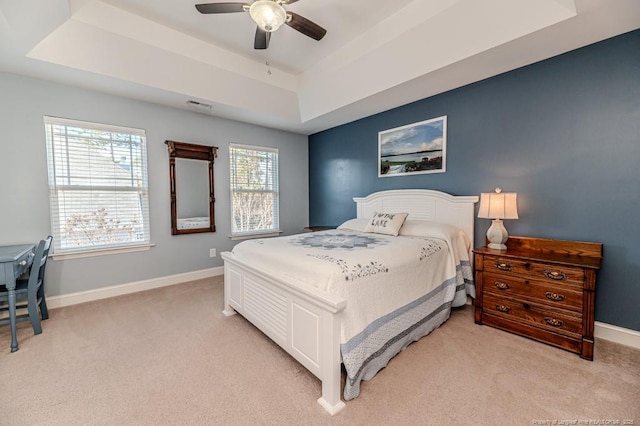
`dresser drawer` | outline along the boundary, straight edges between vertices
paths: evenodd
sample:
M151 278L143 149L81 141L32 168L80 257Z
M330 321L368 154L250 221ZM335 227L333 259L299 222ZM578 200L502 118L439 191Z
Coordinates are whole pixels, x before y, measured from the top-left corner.
M578 337L582 337L582 316L577 314L571 314L570 312L562 313L554 310L550 310L548 306L544 306L512 299L498 297L492 294L488 293L484 295L483 308L489 314L512 319L535 325L544 329L572 336Z
M485 272L494 273L503 273L518 275L526 275L539 280L560 283L582 287L585 277L583 268L574 268L565 266L541 263L495 256L485 256L484 261L484 268Z
M502 297L524 297L536 303L543 304L559 308L566 309L581 313L583 306L583 293L574 287L560 285L547 281L541 281L513 275L493 274L488 273L484 275L483 288L485 292L493 293Z
M483 317L483 324L498 328L503 330L559 347L574 352L581 353L583 349L583 344L582 340L579 336L575 336L557 333L543 329L540 327L519 321L513 321L509 318L488 314Z

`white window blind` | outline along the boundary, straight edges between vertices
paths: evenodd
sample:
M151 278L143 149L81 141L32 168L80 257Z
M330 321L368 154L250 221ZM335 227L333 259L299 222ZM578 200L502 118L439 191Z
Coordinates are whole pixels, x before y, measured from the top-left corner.
M54 237L54 252L60 254L136 246L150 243L146 139L144 130L120 127L45 116L44 121L46 130L52 233Z
M279 232L279 194L278 171L278 149L230 144L230 174L232 209L231 213L232 223L232 236L241 236Z

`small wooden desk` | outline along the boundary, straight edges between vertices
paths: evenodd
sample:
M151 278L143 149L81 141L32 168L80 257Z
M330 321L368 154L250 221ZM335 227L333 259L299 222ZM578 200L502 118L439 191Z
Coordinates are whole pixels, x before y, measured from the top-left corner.
M16 298L15 294L16 278L26 272L33 261L35 244L24 244L22 245L0 246L0 285L5 285L8 291L8 298L11 333L11 352L18 351L18 345L16 333Z

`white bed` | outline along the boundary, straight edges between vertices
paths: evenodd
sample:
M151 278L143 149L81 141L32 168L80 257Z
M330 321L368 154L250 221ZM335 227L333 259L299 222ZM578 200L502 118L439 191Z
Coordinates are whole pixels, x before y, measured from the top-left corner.
M304 234L269 240L254 240L239 244L232 252L221 253L225 263L225 315L232 315L237 311L283 348L322 381L322 396L317 401L332 415L344 407L341 397L341 362L348 369L345 396L350 399L359 393L359 381L370 378L387 363L390 358L411 342L428 333L448 318L450 307L465 303L459 296L473 293L473 286L468 284L466 294L459 281L471 280L470 251L473 247L474 204L479 199L475 196L459 197L431 190L394 190L375 193L363 198L353 198L357 205L357 219L343 229L322 234ZM454 264L441 267L442 275L415 288L403 287L402 293L411 293L413 316L427 305L438 305L437 316L421 322L418 328L413 327L402 340L389 341L389 355L368 363L353 364L351 354L366 358L369 354L362 337L366 330L386 327L377 316L389 312L389 307L371 298L363 309L355 300L366 300L376 281L417 281L403 275L395 276L385 273L399 269L385 265L394 261L390 252L383 254L385 261L367 263L367 274L362 274L358 257L350 259L344 256L364 256L344 249L338 262L322 241L340 239L365 241L359 253L371 252L371 246L389 247L393 238L405 245L402 251L421 250L428 262L442 254L454 238L447 233L433 239L405 236L399 238L370 234L359 234L358 223L373 216L374 212L396 213L409 212L408 220L438 222L445 229L457 227L456 233L466 237L467 243L462 252L458 243L457 263L466 263L464 277ZM287 260L295 268L287 268L271 255L279 244L286 252ZM324 278L313 268L322 263L331 265L336 271L333 277ZM305 245L307 250L295 262L291 262L294 245ZM397 300L397 308L402 308L405 317L407 300ZM389 324L401 316L389 313ZM346 300L350 297L353 302L348 306ZM340 282L353 282L343 286Z

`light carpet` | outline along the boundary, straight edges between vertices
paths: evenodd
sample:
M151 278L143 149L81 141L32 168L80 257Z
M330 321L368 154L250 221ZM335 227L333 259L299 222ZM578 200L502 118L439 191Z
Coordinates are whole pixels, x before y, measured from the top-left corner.
M331 418L316 402L322 391L320 381L239 315L224 318L222 276L104 300L52 310L41 335L34 336L28 322L18 324L19 351L11 355L9 326L0 327L0 425L147 425L166 424L221 425L388 425L403 424L426 425L640 424L640 351L597 339L593 363L563 350L474 323L472 306L454 310L449 320L430 335L411 345L370 381L363 383L361 397L347 403L344 410Z

